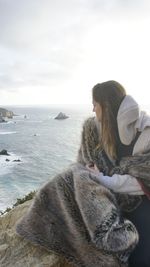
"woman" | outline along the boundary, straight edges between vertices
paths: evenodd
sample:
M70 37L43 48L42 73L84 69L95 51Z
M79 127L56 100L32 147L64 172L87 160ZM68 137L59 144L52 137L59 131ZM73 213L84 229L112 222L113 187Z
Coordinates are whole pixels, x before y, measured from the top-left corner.
M116 163L120 161L122 157L136 154L144 152L150 147L150 117L143 112L140 111L138 105L132 97L126 94L126 92L122 85L115 81L106 81L106 82L95 85L92 90L93 102L93 110L96 114L96 116L101 125L100 134L99 147L104 150L111 161ZM135 209L129 212L124 212L124 216L134 223L139 233L139 243L129 258L129 267L146 267L150 266L150 201L146 195L143 186L135 178L128 175L121 175L115 174L111 177L105 176L100 172L97 177L101 184L102 184L115 192L132 195L140 195L142 200L140 204L136 203ZM99 171L94 167L95 171Z
M138 242L138 235L134 225L128 220L122 218L116 199L110 190L103 186L99 185L96 180L98 175L94 175L86 169L85 165L89 162L89 158L95 162L94 154L88 152L93 151L98 144L98 136L97 127L93 118L89 118L84 124L78 160L66 170L51 179L38 191L28 211L17 224L16 229L17 233L31 242L63 256L76 267L123 267L127 266L128 257Z

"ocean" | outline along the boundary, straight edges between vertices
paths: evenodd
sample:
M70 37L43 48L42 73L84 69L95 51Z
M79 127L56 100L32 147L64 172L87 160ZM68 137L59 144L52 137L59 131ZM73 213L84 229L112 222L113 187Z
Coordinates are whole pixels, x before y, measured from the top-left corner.
M7 207L11 207L16 202L17 198L23 197L31 191L36 190L41 186L66 168L72 163L75 162L80 144L82 127L84 120L90 116L93 116L92 107L81 107L67 106L59 107L55 106L25 107L20 107L11 106L5 108L14 112L18 116L14 116L13 119L9 119L7 123L0 123L0 151L5 148L11 156L6 156L0 155L0 211L4 211ZM62 112L69 116L69 118L64 120L57 120L53 119L59 114L57 113ZM20 160L18 162L13 160Z

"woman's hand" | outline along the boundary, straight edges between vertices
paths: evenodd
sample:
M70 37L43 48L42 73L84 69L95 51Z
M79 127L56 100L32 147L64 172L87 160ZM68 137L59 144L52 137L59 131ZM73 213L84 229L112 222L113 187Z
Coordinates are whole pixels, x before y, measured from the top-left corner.
M99 170L95 164L86 164L86 168L90 171L94 172L94 174L99 174L100 171Z

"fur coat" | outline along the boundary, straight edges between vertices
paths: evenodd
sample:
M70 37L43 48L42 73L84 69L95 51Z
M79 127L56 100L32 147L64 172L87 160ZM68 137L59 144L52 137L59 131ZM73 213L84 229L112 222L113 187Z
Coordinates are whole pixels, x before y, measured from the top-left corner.
M136 143L134 149L137 154L126 157L123 157L117 165L115 161L111 160L106 154L105 151L100 149L98 145L99 143L100 125L98 125L95 116L86 120L83 126L83 128L81 140L81 144L78 155L78 161L85 166L86 164L90 165L91 163L96 165L100 171L104 173L104 175L112 176L114 174L118 174L122 175L127 174L137 178L145 194L150 198L150 175L149 177L150 169L150 149L148 145L148 149L143 152L137 153L138 149L141 151L142 150L141 139L143 140L143 134L146 139L146 144L148 141L148 137L146 138L145 132L147 132L147 129L141 134ZM120 205L126 206L125 210L132 210L138 206L141 202L141 197L137 196L122 194L117 193L116 196L122 199Z
M17 233L23 237L34 243L63 256L76 267L123 267L127 266L127 261L130 254L138 242L138 234L133 224L126 219L122 218L115 195L103 186L97 183L95 175L85 168L86 163L95 162L99 168L103 168L107 172L113 172L115 165L111 162L97 149L98 141L98 128L94 118L90 118L84 123L81 144L76 164L71 165L66 171L59 174L43 186L37 193L29 210L18 223L16 229ZM126 160L118 171L136 170L134 168L129 168L134 166ZM139 161L141 162L141 157Z

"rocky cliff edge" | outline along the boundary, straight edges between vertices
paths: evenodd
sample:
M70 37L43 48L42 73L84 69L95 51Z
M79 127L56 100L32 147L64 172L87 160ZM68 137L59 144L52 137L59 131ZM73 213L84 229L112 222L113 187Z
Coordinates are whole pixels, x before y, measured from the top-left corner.
M32 199L18 206L7 213L7 214L0 217L0 266L3 267L59 267L74 267L69 264L62 258L56 255L52 252L47 251L42 248L34 246L30 243L17 235L15 231L15 227L16 223L21 216L25 213L31 203Z

